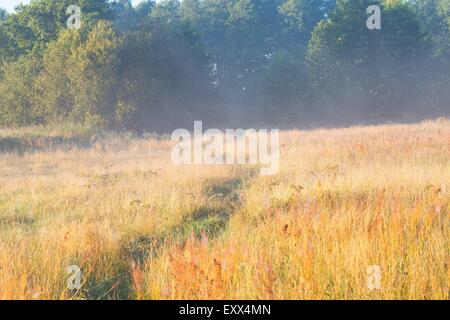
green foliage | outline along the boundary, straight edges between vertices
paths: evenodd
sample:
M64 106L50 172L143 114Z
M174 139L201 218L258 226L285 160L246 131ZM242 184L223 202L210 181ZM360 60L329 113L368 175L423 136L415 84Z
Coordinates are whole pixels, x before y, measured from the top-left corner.
M118 54L121 48L122 39L117 35L111 22L99 21L83 42L81 32L74 30L66 30L61 32L57 40L49 44L44 54L42 61L38 58L22 58L16 62L7 64L4 69L4 77L1 88L5 93L2 102L2 115L3 123L21 125L44 122L50 123L65 120L75 120L101 126L113 125L116 120L116 110L119 105L117 98L119 80L118 73L118 67L119 63Z
M2 68L2 80L0 83L0 125L4 125L8 126L15 125L23 126L41 122L41 120L38 116L34 106L32 103L33 99L33 81L40 69L40 61L32 56L26 56L17 61L4 64Z
M7 11L5 9L1 8L0 9L0 21L5 21L7 19L8 15Z
M107 0L32 0L29 5L19 5L16 10L16 14L11 14L4 23L6 29L9 36L17 44L16 57L34 51L41 53L44 51L48 43L57 39L58 33L67 28L67 21L68 17L66 14L67 8L71 5L79 5L82 9L82 28L88 32L96 22L102 19L113 19L111 5Z
M293 55L283 51L277 52L271 56L270 62L264 75L263 91L266 96L266 100L271 112L277 112L282 111L286 120L293 116L292 112L296 112L298 115L305 111L299 106L299 102L304 100L308 91L306 73L303 63Z
M289 0L280 6L280 13L282 13L288 26L294 30L297 29L303 32L311 32L317 23L325 18L328 13L334 8L335 1L327 0Z
M443 107L447 109L450 104L450 1L446 0L415 0L418 15L422 24L423 34L429 51L427 57L427 69L422 74L423 78L423 82L427 84L426 90L432 99L430 104L435 108Z
M80 32L73 30L63 30L60 34L57 40L49 44L43 59L43 70L35 80L35 90L37 93L35 103L38 107L40 116L48 122L59 121L71 116L75 105L75 101L69 70L71 70L68 64L72 60L77 48L82 44Z
M268 118L279 123L290 124L332 115L333 119L400 119L406 114L427 116L450 114L450 2L445 0L182 0L145 1L134 8L129 0L31 0L30 4L19 6L16 13L8 14L0 9L0 125L52 124L68 120L100 127L133 128L161 131L185 125L196 119L209 119L222 122L226 114L241 114L238 120L261 121ZM374 4L382 6L382 30L366 29L367 7ZM74 4L82 8L82 30L67 30L67 7Z
M174 1L167 1L159 4L142 25L139 31L127 35L121 54L121 103L126 109L134 111L134 115L127 118L128 125L132 124L136 127L146 128L149 124L151 128L162 130L161 124L175 126L180 120L191 121L196 114L201 115L202 111L207 111L202 107L209 98L210 92L208 58L205 54L198 35L192 31L192 26L179 20L173 21L178 13L178 7Z
M360 108L359 112L368 114L374 117L382 116L386 117L393 116L404 109L398 105L405 101L410 101L418 80L416 69L423 59L423 45L421 35L420 24L411 5L401 1L388 1L386 4L378 0L378 5L383 6L382 30L374 31L363 27L368 16L365 11L368 6L377 2L372 0L341 0L328 20L321 22L314 30L309 46L306 58L307 64L314 78L316 87L329 93L328 97L339 100L343 103L331 102L336 105L349 105L352 100L366 105L367 109Z
M119 63L118 54L122 44L122 40L117 34L111 22L103 21L99 21L98 23L89 34L85 43L77 48L67 62L67 72L70 83L70 93L74 100L74 104L72 112L72 116L83 121L94 119L100 125L110 125L114 124L117 105L117 95L119 88L119 80L118 73Z

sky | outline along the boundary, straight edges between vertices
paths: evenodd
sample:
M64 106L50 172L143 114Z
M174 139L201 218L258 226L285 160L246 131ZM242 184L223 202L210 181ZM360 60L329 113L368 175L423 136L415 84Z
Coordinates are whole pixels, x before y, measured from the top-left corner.
M29 0L0 0L0 8L4 8L5 9L9 12L11 12L13 11L15 6L22 3L24 4L29 3ZM143 0L132 0L133 4L135 5L142 1Z

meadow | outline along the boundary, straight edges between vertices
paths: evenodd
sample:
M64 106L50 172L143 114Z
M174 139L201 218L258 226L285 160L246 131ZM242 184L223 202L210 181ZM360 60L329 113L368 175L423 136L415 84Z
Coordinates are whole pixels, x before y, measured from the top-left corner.
M173 144L167 138L154 135L138 136L128 133L103 133L80 127L0 129L0 299L449 299L450 259L450 120L441 119L406 125L386 125L303 131L287 131L280 133L281 149L279 174L272 176L260 176L256 166L176 166L169 160ZM82 271L81 289L68 290L67 266L78 265ZM369 291L367 269L371 266L380 266L381 284L379 289Z

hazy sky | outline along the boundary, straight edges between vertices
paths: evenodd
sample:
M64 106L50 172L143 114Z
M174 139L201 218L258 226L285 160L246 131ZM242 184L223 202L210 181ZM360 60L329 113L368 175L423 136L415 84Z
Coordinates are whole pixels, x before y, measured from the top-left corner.
M14 10L14 7L21 3L27 3L30 1L28 0L0 0L0 7L5 9L10 12ZM133 4L135 5L143 0L132 0Z

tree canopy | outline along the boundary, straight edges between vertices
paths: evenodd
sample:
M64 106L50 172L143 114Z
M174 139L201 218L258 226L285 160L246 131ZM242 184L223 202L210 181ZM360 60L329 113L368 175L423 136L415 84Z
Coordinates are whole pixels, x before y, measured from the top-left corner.
M144 1L134 8L129 0L31 0L30 4L19 6L15 12L10 14L0 8L0 124L6 126L71 121L85 122L107 127L166 131L198 119L213 122L219 126L245 123L249 125L266 124L285 126L366 121L405 120L450 114L450 0L182 0ZM80 30L69 30L66 26L68 5L78 5L82 11L82 24ZM366 26L369 5L379 5L382 10L381 30L369 30Z

